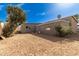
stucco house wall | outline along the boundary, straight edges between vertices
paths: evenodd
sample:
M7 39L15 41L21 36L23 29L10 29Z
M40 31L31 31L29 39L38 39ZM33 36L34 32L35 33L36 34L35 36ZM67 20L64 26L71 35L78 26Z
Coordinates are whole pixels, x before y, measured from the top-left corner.
M36 29L36 25L40 24L38 23L26 23L22 24L20 28L21 28L20 32L25 33L31 33L35 31Z
M74 33L77 32L77 22L75 18L76 17L71 16L70 17L66 17L61 19L55 20L57 21L52 21L38 25L37 24L37 29L36 29L38 33L50 35L54 35L58 33L55 31L55 27L59 25L61 25L65 30L70 27L71 27L71 28Z
M71 27L73 32L77 32L77 24L78 22L76 18L72 16L70 20L71 22Z
M42 34L53 35L57 34L56 30L55 29L56 26L60 25L64 28L68 27L68 25L69 27L68 22L62 21L58 21L56 22L50 23L37 26L37 32L40 32Z
M55 27L59 25L61 25L65 30L70 27L71 27L71 28L74 33L77 32L77 22L78 22L76 18L73 16L68 16L70 17L66 17L59 19L58 19L54 21L49 21L45 23L39 24L41 23L37 24L39 23L28 23L24 24L21 28L23 29L20 31L25 32L32 32L36 31L38 33L50 35L54 35L58 33L55 31ZM26 28L27 25L29 28ZM24 27L23 28L23 26L24 26Z

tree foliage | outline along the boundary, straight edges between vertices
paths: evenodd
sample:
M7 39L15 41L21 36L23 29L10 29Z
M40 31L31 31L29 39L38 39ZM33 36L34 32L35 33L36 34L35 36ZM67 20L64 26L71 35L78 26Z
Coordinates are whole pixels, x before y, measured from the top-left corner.
M63 37L64 37L68 35L73 33L71 29L71 28L66 29L66 30L60 25L58 26L56 26L55 29L57 33L58 36Z
M17 27L18 26L22 24L24 21L25 23L26 17L26 16L24 12L21 8L10 6L7 7L7 12L8 16L7 23L4 28L3 31L3 36L7 37L10 36Z
M57 14L57 18L60 19L61 17L60 13L58 16Z
M79 19L79 15L77 14L73 16L77 17L75 18L78 19Z

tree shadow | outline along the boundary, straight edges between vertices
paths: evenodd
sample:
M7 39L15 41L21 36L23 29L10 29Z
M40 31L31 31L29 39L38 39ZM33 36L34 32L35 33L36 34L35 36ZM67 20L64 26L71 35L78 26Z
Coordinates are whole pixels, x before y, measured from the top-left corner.
M3 39L0 35L0 40L4 40Z
M33 33L31 34L45 39L48 40L55 42L61 42L63 39L64 38L53 36L42 34Z
M62 43L64 41L68 42L79 41L79 34L75 34L64 37L60 37L52 35L39 34L35 33L30 33L33 35L43 38L47 40L49 40L53 42L58 42Z

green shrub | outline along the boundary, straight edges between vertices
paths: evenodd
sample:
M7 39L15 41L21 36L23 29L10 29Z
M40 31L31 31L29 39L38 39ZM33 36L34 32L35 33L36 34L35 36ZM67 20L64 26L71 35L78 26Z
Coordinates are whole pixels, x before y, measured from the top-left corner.
M68 35L73 33L71 29L69 28L66 29L59 25L60 26L56 26L55 29L56 31L58 36L63 37L67 36Z

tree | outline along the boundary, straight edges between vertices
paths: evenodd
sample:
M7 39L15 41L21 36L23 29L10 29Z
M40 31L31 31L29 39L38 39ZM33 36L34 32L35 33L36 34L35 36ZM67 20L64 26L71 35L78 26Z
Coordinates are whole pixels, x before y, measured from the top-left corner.
M64 26L67 28L63 28L63 26L59 25L55 27L55 29L57 33L58 36L63 37L64 37L73 33L70 27L71 26Z
M25 22L26 18L26 16L23 10L20 8L13 6L15 7L11 6L8 6L7 9L8 16L7 23L4 28L3 31L3 36L8 37L10 36L17 27L18 26Z
M75 18L78 19L79 19L79 15L77 14L73 16L77 17Z
M61 17L60 13L58 16L57 14L57 18L60 19Z

